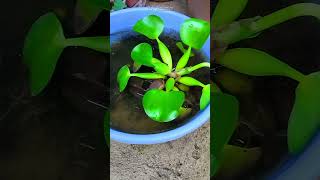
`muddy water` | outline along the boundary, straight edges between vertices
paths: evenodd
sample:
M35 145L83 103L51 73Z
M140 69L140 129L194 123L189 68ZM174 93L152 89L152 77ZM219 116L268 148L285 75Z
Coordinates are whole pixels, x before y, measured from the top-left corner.
M143 109L142 104L142 96L145 91L141 91L137 92L133 87L138 85L143 87L148 85L149 81L142 81L137 78L131 78L125 91L120 94L116 79L117 72L123 65L128 64L132 65L132 61L130 57L131 50L139 43L146 42L153 46L154 57L161 59L158 50L156 42L148 39L131 31L127 31L111 35L112 51L111 55L110 84L111 117L111 127L121 131L140 134L161 132L176 128L184 124L199 111L199 101L201 93L201 88L193 87L190 90L186 95L186 101L185 106L192 108L191 113L183 118L179 118L168 123L159 123L148 118ZM181 56L182 54L175 44L179 39L178 33L167 30L159 38L166 44L170 51L175 65ZM190 75L205 83L209 83L209 69L202 69ZM189 60L189 66L196 64L204 60L205 58L201 53L197 52L196 55ZM152 69L143 68L138 71L144 72L152 70Z

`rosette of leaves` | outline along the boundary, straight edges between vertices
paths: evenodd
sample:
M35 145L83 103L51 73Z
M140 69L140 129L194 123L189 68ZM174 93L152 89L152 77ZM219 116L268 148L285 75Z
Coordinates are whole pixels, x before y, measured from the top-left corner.
M215 62L223 66L240 73L252 76L284 76L296 80L299 84L296 90L295 102L289 119L287 136L289 153L293 154L297 154L301 152L314 135L320 128L320 113L318 109L320 105L320 72L312 73L308 75L303 74L286 64L282 61L262 51L250 48L244 48L228 49L227 47L232 44L248 38L253 38L262 34L264 30L291 19L301 16L312 16L318 19L320 18L320 5L311 3L301 3L292 5L265 16L261 17L259 16L247 19L236 20L240 15L246 6L248 0L240 0L236 1L230 0L219 0L212 17L212 26L215 30L214 35L214 44L218 47L223 47L223 51L220 51L219 54L215 54ZM218 90L212 95L214 99L212 107L212 122L211 137L216 140L211 142L211 175L215 174L219 168L226 147L230 148L227 144L236 127L238 116L238 106L237 99Z
M179 60L175 68L173 68L171 53L167 47L159 38L164 28L164 23L162 19L155 15L149 15L140 20L134 25L133 30L157 42L159 49L161 60L154 57L151 45L147 43L141 43L134 47L131 53L131 57L135 64L153 68L155 72L147 73L131 73L128 65L123 66L119 71L117 77L120 92L124 91L126 87L130 77L137 77L147 79L163 79L166 81L165 90L159 89L152 89L147 91L143 96L142 103L145 113L153 120L160 122L168 122L173 120L180 116L186 109L182 107L185 100L185 93L182 91L181 84L185 86L197 86L202 87L202 94L200 100L200 110L204 109L210 102L210 84L206 85L192 77L186 76L199 68L210 67L210 63L204 62L191 67L186 67L191 53L192 48L199 50L204 45L210 34L210 27L209 23L203 20L192 18L185 20L180 29L180 36L183 43L188 46L188 48Z

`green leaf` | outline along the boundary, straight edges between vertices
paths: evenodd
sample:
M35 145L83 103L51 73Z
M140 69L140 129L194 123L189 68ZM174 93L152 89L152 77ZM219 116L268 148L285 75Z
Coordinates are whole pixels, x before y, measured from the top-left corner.
M32 95L37 95L43 90L50 80L55 69L56 64L64 48L64 44L65 39L62 27L59 21L56 16L52 13L48 13L40 17L32 26L28 33L24 43L23 54L23 58L25 63L29 69L29 78L31 91Z
M126 65L124 65L118 72L117 76L117 80L119 87L119 91L122 92L126 87L130 77L131 76L130 73L129 67Z
M143 106L146 113L150 118L156 121L161 122L168 122L173 120L179 116L180 109L183 104L185 97L184 93L180 91L173 91L167 92L162 90L156 89L152 89L147 92L143 97Z
M201 49L203 45L204 45L210 34L210 24L206 21L199 19L192 18L185 20L185 22L181 25L180 32L180 36L183 43L196 49Z
M166 88L166 91L170 91L174 88L175 82L174 78L169 78L166 82L166 86L165 84Z
M247 4L248 0L235 0L237 1L231 0L219 0L217 5L214 11L212 18L212 24L214 29L217 28L222 27L220 26L226 25L232 22L239 17L242 12L245 8Z
M170 69L171 71L172 67L172 57L170 52L166 45L163 43L158 39L157 40L159 49L160 55L164 63L166 63Z
M200 110L206 109L205 108L210 102L210 84L207 85L206 84L204 88L203 86L202 93L200 100Z
M185 49L182 42L177 42L176 45L183 54L188 50L186 49ZM190 57L193 57L194 55L194 54L191 50Z
M190 86L199 86L204 87L205 85L199 81L191 77L182 77L178 79L178 83L179 82L185 85Z
M134 47L131 53L131 57L136 63L150 67L153 67L153 54L151 45L147 43L141 43Z
M296 90L295 105L294 103L293 109L291 113L288 128L288 142L289 152L293 154L297 154L301 152L305 148L307 144L320 128L320 113L319 109L320 105L320 72L316 72L309 75L301 81Z
M236 98L230 95L221 93L212 93L211 119L211 128L210 133L211 137L216 140L210 142L211 154L211 159L219 159L224 146L228 143L236 127L239 113L239 104ZM212 164L216 169L218 167ZM210 162L213 163L215 161Z
M176 69L178 71L184 68L187 64L190 57L191 49L191 47L188 48L188 49L179 60L177 64Z
M114 3L113 8L112 6L112 10L116 11L119 10L123 9L127 7L125 3L124 4L123 0L115 0Z
M107 36L98 36L96 37L86 37L70 38L66 39L64 44L66 45L64 46L77 46L89 48L96 51L104 53L110 53L110 46L109 37Z
M75 30L77 34L79 34L85 32L94 22L100 13L105 9L110 9L110 1L108 0L78 0L76 5L75 16Z
M164 28L164 23L162 19L158 16L154 15L151 15L147 16L142 19L141 19L134 25L133 30L148 37L150 39L157 39L160 35L162 32Z
M156 62L154 62L153 67L157 72L163 75L166 75L170 73L171 71L172 70L168 67L169 66L163 63L159 60Z
M294 69L288 65L262 51L257 50L248 48L237 48L226 51L218 60L217 58L217 63L236 71L245 74L255 76L284 76L300 81L304 78L304 75Z
M105 139L107 143L108 147L110 147L110 123L109 116L110 118L109 113L110 112L106 112L104 118L104 131Z
M161 79L165 78L165 76L160 74L154 73L133 73L129 76L137 77L145 79Z
M210 63L208 62L202 62L204 63L200 63L196 65L189 67L185 67L187 68L181 69L181 70L176 73L181 76L189 74L196 70L201 68L206 67L210 68Z

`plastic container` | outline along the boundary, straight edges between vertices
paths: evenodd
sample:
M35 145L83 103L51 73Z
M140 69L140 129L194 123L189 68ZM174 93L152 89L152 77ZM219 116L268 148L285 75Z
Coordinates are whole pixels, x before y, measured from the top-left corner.
M204 110L199 112L193 117L185 124L175 129L155 134L147 134L143 135L139 134L131 134L115 130L110 127L110 135L111 139L120 142L130 144L155 144L162 143L170 141L175 140L188 134L192 132L200 127L210 119L210 104ZM110 22L110 34L128 30L132 30L135 23L140 19L144 17L152 14L156 15L160 17L164 20L166 28L179 32L180 26L188 17L182 14L176 12L155 8L130 8L125 10L116 11L111 13ZM210 55L210 37L207 41L202 49L203 54L209 59Z

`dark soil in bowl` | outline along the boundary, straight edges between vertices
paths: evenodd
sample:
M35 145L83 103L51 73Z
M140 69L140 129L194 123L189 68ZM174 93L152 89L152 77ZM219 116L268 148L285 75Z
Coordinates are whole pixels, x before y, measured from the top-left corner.
M3 26L0 30L1 37L0 52L0 161L0 180L17 180L21 179L30 180L62 180L66 179L70 180L103 179L107 170L108 158L107 154L109 154L103 134L103 115L106 109L95 104L106 106L106 82L107 56L84 48L71 48L65 49L58 63L53 77L48 86L39 96L31 97L28 86L28 71L22 61L22 49L25 36L34 21L42 15L50 11L55 11L62 22L67 38L73 32L72 25L72 16L75 1L57 1L51 0L41 1L37 0L27 1L23 0L18 2L9 1L0 7L0 21ZM106 30L108 14L104 13L100 16L96 22L84 35L89 36L100 36L109 34Z
M248 94L234 94L238 99L240 103L240 124L233 135L229 144L248 148L251 147L262 147L262 154L255 166L236 175L231 175L223 174L213 179L258 179L262 176L267 175L282 162L288 159L287 141L287 137L286 133L288 124L288 120L293 106L295 95L295 89L298 83L290 79L282 77L251 77L243 75L247 79L248 85L252 86L253 91ZM260 34L258 37L242 41L233 45L228 48L245 47L258 49L266 52L288 64L303 73L308 74L320 70L319 56L320 28L320 22L316 18L308 17L300 17L276 26ZM277 10L302 1L297 1L260 0L258 1L249 1L248 5L240 18L247 18L259 15L266 15ZM212 74L212 78L219 83L218 74L227 71L225 68L219 67L215 70L217 74ZM231 90L223 89L227 92Z
M111 121L111 127L117 130L129 133L142 134L149 134L162 132L177 128L184 124L199 111L199 101L201 94L201 88L191 87L189 92L186 93L186 100L185 107L191 108L191 112L186 116L177 119L167 123L161 123L151 120L145 113L142 106L142 98L144 94L151 86L161 84L161 81L154 81L144 80L137 78L131 78L126 89L123 93L120 93L118 87L116 77L118 71L123 65L128 64L132 66L133 62L130 55L132 49L141 42L146 42L152 45L155 58L161 59L159 54L158 47L155 41L150 40L141 35L138 35L130 30L111 35L112 51L111 55L110 84L110 90L111 113L110 117ZM179 40L179 36L177 33L170 30L165 30L165 32L159 37L168 47L171 53L174 66L182 55L181 51L175 45ZM203 68L192 73L191 76L196 78L205 84L209 83L209 70L207 69ZM206 59L205 56L198 52L196 52L194 57L190 58L188 65L189 66L202 62ZM138 72L152 72L151 68L142 67Z

